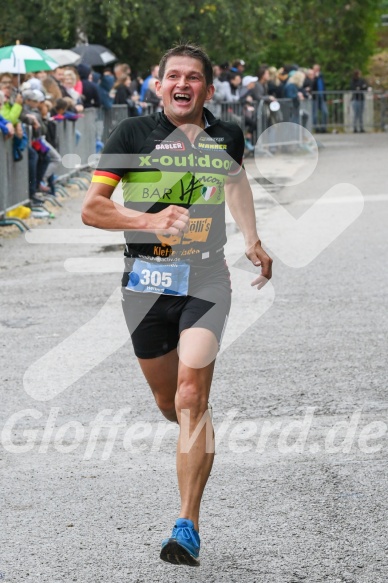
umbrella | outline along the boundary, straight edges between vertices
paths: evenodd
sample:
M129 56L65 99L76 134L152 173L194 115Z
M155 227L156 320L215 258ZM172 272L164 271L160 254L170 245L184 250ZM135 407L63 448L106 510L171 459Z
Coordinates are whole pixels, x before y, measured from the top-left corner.
M101 45L91 44L92 45L86 44L71 48L71 50L81 55L81 63L91 66L106 65L113 62L118 60L114 53L105 47Z
M73 51L64 49L48 49L44 51L44 52L58 62L62 66L70 65L74 65L78 64L81 60L81 56Z
M35 72L43 70L53 70L59 66L57 61L48 55L42 50L38 48L32 47L25 45L17 44L10 46L0 48L0 72L5 72L9 73L22 74L29 72Z

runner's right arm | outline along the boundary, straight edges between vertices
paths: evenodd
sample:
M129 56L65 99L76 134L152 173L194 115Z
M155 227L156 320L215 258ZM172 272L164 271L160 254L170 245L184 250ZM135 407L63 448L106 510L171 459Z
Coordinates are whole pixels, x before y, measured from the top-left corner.
M82 221L87 225L110 230L136 230L157 233L167 233L173 235L179 235L188 231L189 217L189 211L177 205L171 205L158 213L144 213L127 208L111 200L114 190L124 175L129 171L129 167L121 167L128 164L121 159L126 160L131 153L136 153L136 148L133 142L133 120L126 119L117 126L110 136L106 144L98 167L93 176L91 185L84 200L82 211ZM106 168L106 161L108 157L109 168ZM105 160L105 164L101 160Z
M173 235L178 235L188 230L189 214L188 210L175 205L170 205L162 211L158 213L142 213L125 207L111 200L115 186L99 183L92 182L84 201L82 209L82 220L84 224L107 230L133 230L146 231L156 233L161 232Z

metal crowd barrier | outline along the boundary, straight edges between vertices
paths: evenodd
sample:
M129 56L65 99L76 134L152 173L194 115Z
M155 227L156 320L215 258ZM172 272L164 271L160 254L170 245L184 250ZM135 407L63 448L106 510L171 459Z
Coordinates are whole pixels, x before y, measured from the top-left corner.
M61 157L62 158L67 155L75 153L75 122L69 120L57 121L57 129L58 151ZM69 176L69 168L61 163L60 167L57 170L57 175L61 178Z
M354 128L354 112L352 102L352 98L354 94L352 91L328 91L321 93L312 93L313 118L314 131L337 131L352 132ZM363 98L363 126L366 131L385 131L387 123L387 94L382 92L374 91L366 91L362 92Z
M277 111L272 111L269 105L262 100L257 106L257 143L256 152L270 156L279 150L283 152L297 149L302 149L311 152L315 145L313 138L309 139L312 129L312 100L305 99L296 103L291 99L280 99L276 101L280 106Z
M61 182L74 182L81 186L81 181L77 181L74 175L81 174L82 169L88 167L89 156L96 152L96 139L106 140L115 126L128 116L128 109L126 105L115 105L109 110L86 109L82 117L75 122L67 120L57 123L59 152L62 157L67 154L77 154L80 158L77 165L71 168L62 164L57 172ZM324 93L324 99L313 93L312 98L301 101L298 114L300 129L296 128L287 142L302 143L302 125L311 132L322 124L329 130L353 131L352 91L332 91ZM0 134L0 224L17 224L17 219L7 219L4 213L16 207L29 202L28 191L28 150L24 150L22 161L14 162L12 140L6 140ZM263 102L254 104L248 111L241 103L232 103L210 104L209 108L223 120L236 122L245 131L254 128L253 135L254 142L269 128L282 121L296 121L292 100L279 100L281 110L272 114ZM388 93L365 91L364 126L366 131L376 130L383 131L388 130ZM273 130L264 149L268 152L277 139ZM143 115L147 115L154 109L150 107L144 108ZM65 195L64 185L58 185L58 191ZM326 106L322 120L322 99Z
M23 231L25 227L24 222L19 219L6 217L6 212L26 203L29 201L28 186L28 151L24 150L22 159L17 162L14 161L13 150L13 139L6 140L0 133L0 225L8 225L15 224Z
M314 92L311 98L307 98L300 102L299 108L300 120L296 123L301 123L310 133L322 131L335 132L352 132L354 127L354 112L352 102L353 91L328 91L320 94ZM388 92L366 91L364 95L363 122L366 131L388 131ZM270 115L265 109L263 102L254 104L255 110L255 116L258 121L256 138L271 125L280 121L296 121L293 111L292 100L280 98L279 102L281 107L278 115ZM244 132L246 128L246 120L244 108L238 103L210 103L209 108L216 116L226 121L232 121L241 126ZM268 125L265 117L261 119L265 114L272 120ZM260 116L257 114L260 107Z
M101 139L104 144L107 140L110 134L117 125L124 119L128 117L128 105L113 105L112 108L100 110L99 120L102 125Z
M80 156L81 160L81 165L83 168L88 167L88 161L91 154L95 153L96 149L96 128L97 110L94 108L84 110L83 117L80 117L75 123L75 144L74 153Z

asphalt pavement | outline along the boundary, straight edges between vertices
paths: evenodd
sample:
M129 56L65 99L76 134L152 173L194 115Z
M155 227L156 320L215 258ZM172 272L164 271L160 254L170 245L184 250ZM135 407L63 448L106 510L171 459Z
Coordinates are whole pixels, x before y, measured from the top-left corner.
M72 582L89 583L234 583L384 583L388 580L387 493L387 376L388 287L387 254L388 195L387 134L341 135L321 135L316 167L309 178L302 180L306 164L315 165L314 159L279 154L245 162L253 188L260 236L274 260L272 281L259 293L248 285L255 275L244 257L242 239L228 214L228 259L234 284L234 305L222 352L218 358L211 394L217 442L216 458L203 500L200 525L201 567L192 568L170 565L159 560L160 541L169 535L179 510L175 460L176 426L165 422L138 367L122 317L120 301L121 235L96 231L83 226L79 217L83 194L66 201L56 219L42 222L42 228L25 236L0 237L1 423L0 467L2 472L0 581L44 583Z

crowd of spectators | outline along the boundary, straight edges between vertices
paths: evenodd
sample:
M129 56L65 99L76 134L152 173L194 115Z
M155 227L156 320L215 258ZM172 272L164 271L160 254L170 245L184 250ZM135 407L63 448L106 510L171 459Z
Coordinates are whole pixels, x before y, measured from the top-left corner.
M58 150L56 124L64 120L74 121L83 115L84 110L92 107L110 109L114 104L127 105L129 116L137 116L149 111L162 111L162 103L155 90L155 85L159 72L159 65L153 65L148 76L144 80L132 74L130 66L124 63L117 63L112 67L107 67L99 74L86 65L61 67L49 72L41 72L19 76L6 73L0 74L0 130L6 139L13 138L13 153L15 161L21 160L24 154L28 155L29 177L29 195L32 203L39 205L47 194L55 195L55 173L61 160ZM311 68L301 68L296 65L287 65L279 68L262 65L254 75L246 71L246 64L242 59L213 66L215 94L208 106L216 116L223 117L231 104L238 104L244 118L246 133L246 148L253 151L253 137L256 127L255 106L262 101L273 123L277 121L276 110L271 104L284 97L293 101L291 121L302 124L307 121L300 114L300 104L304 99L312 100L313 125L316 132L325 132L327 128L326 82L317 63ZM362 118L365 92L368 86L357 70L353 76L350 87L353 92L352 102L354 111L354 131L364 131Z
M284 66L278 69L267 65L260 66L255 75L246 72L246 63L242 60L237 60L231 64L225 63L213 66L214 82L216 90L210 108L217 116L226 116L226 111L234 103L239 104L242 108L246 129L246 145L249 150L253 150L252 136L256 128L256 118L253 114L255 104L262 102L271 124L281 120L278 107L270 105L280 99L289 99L293 102L289 121L306 125L308 113L300 108L301 101L312 100L312 122L315 133L326 133L328 120L327 93L325 81L319 64L315 64L310 68L302 68L295 64ZM366 82L361 76L360 71L355 71L349 88L352 92L352 104L354 112L354 132L363 132L363 113L365 97L365 91L369 88Z

